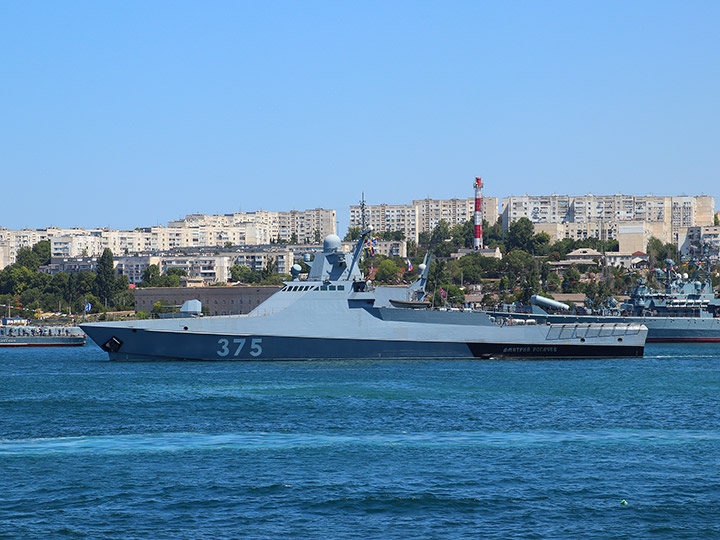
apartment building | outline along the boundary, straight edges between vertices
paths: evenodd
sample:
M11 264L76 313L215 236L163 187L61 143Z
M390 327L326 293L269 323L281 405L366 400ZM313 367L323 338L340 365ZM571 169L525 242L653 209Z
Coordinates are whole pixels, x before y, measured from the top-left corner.
M259 271L264 270L271 261L275 267L275 272L279 274L290 274L290 270L296 258L293 250L287 246L283 245L271 245L254 248L252 247L247 247L229 254L233 265L246 266L252 270Z
M315 208L306 210L295 210L284 212L276 212L262 211L215 215L191 214L181 220L170 222L167 226L174 228L215 227L215 230L229 230L236 229L243 232L242 238L236 238L237 244L231 239L226 239L235 245L268 244L272 241L277 241L283 243L290 243L295 236L298 243L307 243L320 242L325 236L336 233L336 211L332 209Z
M11 264L10 243L6 240L0 240L0 269Z
M222 215L192 214L181 220L168 222L168 226L155 226L126 231L109 229L59 228L12 230L0 228L0 269L15 262L18 250L31 247L41 241L50 240L52 257L69 258L100 256L107 247L115 257L148 252L163 252L175 249L255 245L268 244L276 241L287 243L296 238L298 243L305 244L322 241L325 236L336 233L336 210L317 209L283 212L271 212L263 211Z
M678 248L683 256L692 257L708 257L717 259L720 254L720 226L689 227L680 233L678 243Z
M366 205L365 210L366 224L373 227L374 232L397 231L402 231L406 239L417 241L419 232L419 209L412 205L395 205L382 204L378 205ZM350 206L350 227L360 227L362 223L362 213L360 205Z
M365 205L366 222L377 232L394 231L402 231L408 240L418 241L419 234L423 232L431 232L442 219L452 226L464 223L474 218L475 201L473 197L465 199L433 199L413 200L412 204L398 205L381 204L377 205ZM481 211L484 219L493 225L498 220L498 199L494 197L484 197L482 202ZM360 205L350 205L350 227L360 227L362 222L362 209Z
M533 222L537 232L543 231L548 233L553 241L564 238L582 239L592 237L607 239L617 239L622 224L645 223L656 237L664 242L677 242L681 231L690 226L712 225L715 200L710 196L643 196L619 195L598 196L590 194L578 197L554 194L547 196L533 196L529 195L502 198L502 211L503 227L507 230L510 224L524 217Z

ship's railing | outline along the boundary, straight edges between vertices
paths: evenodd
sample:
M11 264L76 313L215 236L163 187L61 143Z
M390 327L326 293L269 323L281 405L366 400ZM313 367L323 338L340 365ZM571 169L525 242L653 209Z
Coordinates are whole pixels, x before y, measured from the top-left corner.
M643 330L643 325L638 324L616 323L601 323L587 324L580 323L576 324L550 324L548 332L547 339L555 339L559 340L591 338L614 337L620 337L628 335L635 335L639 333Z

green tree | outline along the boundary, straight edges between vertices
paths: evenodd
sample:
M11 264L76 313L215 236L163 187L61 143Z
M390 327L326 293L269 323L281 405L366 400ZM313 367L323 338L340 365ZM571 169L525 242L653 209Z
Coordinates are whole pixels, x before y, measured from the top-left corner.
M48 239L37 243L31 248L36 257L36 261L39 266L48 265L51 261L51 243Z
M532 249L532 253L535 255L545 256L549 253L550 241L550 237L548 233L542 232L532 236L531 241Z
M390 259L386 259L381 262L375 275L375 280L383 282L393 282L396 280L400 270L396 264Z
M160 275L160 270L158 266L154 264L150 264L143 272L142 277L142 281L140 285L144 287L149 287L154 286L153 283L156 283Z
M665 259L670 259L675 260L676 254L676 246L671 243L664 244L658 239L654 237L651 237L648 242L647 247L647 253L649 256L649 262L652 267L665 267Z
M261 280L264 280L275 274L277 270L277 263L276 259L272 257L268 257L265 266L262 271Z
M16 255L16 260L15 265L26 268L32 270L37 270L39 263L38 258L31 248L21 248Z
M443 242L451 237L449 224L442 218L438 223L438 224L433 230L430 239L430 246L434 248L442 244Z
M471 219L454 226L450 229L450 233L456 248L472 248L474 244L474 220Z
M181 268L174 267L168 269L165 274L168 276L172 276L185 277L187 276L187 272L185 269Z
M579 281L581 276L577 268L573 265L568 268L564 273L563 278L562 288L562 292L567 293L571 293L578 292L579 288Z
M344 241L355 241L359 240L360 236L360 232L361 232L359 227L349 227L347 232L344 238Z
M509 225L506 243L507 249L519 249L528 252L532 252L533 245L532 242L532 238L534 234L534 227L532 223L529 219L523 217Z
M487 221L483 219L483 241L485 245L492 248L501 247L501 251L505 252L503 240L503 232L501 218L498 218L495 224L489 225Z
M230 269L231 275L231 282L252 283L258 283L262 280L262 276L260 272L253 270L247 266L235 265Z
M97 274L94 285L94 294L106 303L114 297L115 287L115 272L112 252L109 248L105 248L101 256L98 261L97 268Z

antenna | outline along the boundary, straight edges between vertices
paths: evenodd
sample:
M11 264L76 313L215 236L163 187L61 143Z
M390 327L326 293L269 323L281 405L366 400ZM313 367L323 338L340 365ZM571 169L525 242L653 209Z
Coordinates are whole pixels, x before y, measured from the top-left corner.
M367 211L367 206L365 200L365 194L363 190L362 194L362 198L360 202L361 224L361 231L365 231L367 228L367 217L366 213Z

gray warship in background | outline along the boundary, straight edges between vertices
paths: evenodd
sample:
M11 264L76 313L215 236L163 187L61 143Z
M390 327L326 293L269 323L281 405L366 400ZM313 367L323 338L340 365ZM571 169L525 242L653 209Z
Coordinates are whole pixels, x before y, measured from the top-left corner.
M293 280L248 314L239 315L90 323L80 326L114 360L156 360L160 359L257 361L262 360L444 358L565 358L642 357L648 329L639 324L617 324L507 325L483 313L429 309L424 296L430 261L420 265L420 277L408 287L375 287L365 281L359 266L368 229L363 234L352 253L342 253L340 238L334 234L325 238L323 252L316 254L306 280L299 280L300 266L293 267ZM199 300L187 302L183 311L200 314Z
M485 312L490 316L506 320L521 321L532 320L538 323L570 324L577 323L599 323L608 324L621 323L644 324L648 329L647 342L720 342L720 299L716 298L709 273L702 279L698 274L692 278L675 270L675 262L668 259L664 270L654 269L655 276L662 286L662 290L651 289L644 279L640 279L633 288L627 301L622 303L615 301L608 305L582 312L571 313L569 305L537 295L531 297L531 305L525 306L514 304L499 310Z

